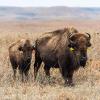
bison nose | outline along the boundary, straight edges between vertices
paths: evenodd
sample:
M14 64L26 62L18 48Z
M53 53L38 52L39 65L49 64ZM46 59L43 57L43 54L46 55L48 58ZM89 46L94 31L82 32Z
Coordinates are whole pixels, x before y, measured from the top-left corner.
M80 65L83 67L85 67L87 61L87 57L81 57L80 61Z
M32 58L29 56L25 59L30 60Z
M87 57L83 57L85 56L81 57L81 61L87 60Z
M28 56L28 59L30 59L30 56Z

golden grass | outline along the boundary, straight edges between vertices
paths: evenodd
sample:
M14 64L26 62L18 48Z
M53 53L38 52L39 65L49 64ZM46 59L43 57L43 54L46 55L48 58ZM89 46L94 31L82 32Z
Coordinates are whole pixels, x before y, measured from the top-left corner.
M35 23L29 22L22 23L18 22L6 23L1 23L0 28L0 100L52 100L50 99L55 100L100 100L100 95L99 97L100 89L100 54L99 56L100 50L100 46L99 48L100 43L99 42L100 38L100 34L97 34L93 32L98 28L96 27L95 27L91 30L88 25L91 25L88 23L82 22L85 24L83 24L79 22L77 24L74 22L54 21L56 22L33 22ZM89 58L89 60L85 69L81 68L76 72L75 71L74 77L75 87L64 87L63 84L64 82L59 71L59 69L51 69L51 75L50 84L48 81L45 77L45 75L43 69L43 63L40 69L38 75L37 80L38 81L34 82L33 68L34 60L34 53L33 51L33 56L31 68L29 72L29 81L26 83L22 83L20 80L18 72L17 74L17 78L15 82L12 77L13 72L9 61L8 52L8 48L10 44L14 41L16 41L22 38L29 38L33 41L38 37L40 36L42 32L50 31L55 29L62 28L67 25L66 24L66 23L71 26L73 25L74 26L78 28L79 25L79 30L83 31L84 33L87 29L88 30L91 32L92 38L92 46L90 50L88 50ZM86 24L87 26L87 27L85 26ZM84 30L81 29L86 29Z

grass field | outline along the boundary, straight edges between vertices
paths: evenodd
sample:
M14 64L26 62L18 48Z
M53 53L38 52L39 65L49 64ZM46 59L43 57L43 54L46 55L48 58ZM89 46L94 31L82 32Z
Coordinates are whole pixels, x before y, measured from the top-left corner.
M42 22L44 21L39 22L31 21L27 22L0 22L0 100L100 100L100 42L99 44L100 38L100 21L48 21ZM65 27L73 27L77 28L80 32L88 32L91 34L92 38L91 43L92 41L92 46L88 51L89 61L88 59L87 65L85 69L81 68L76 72L75 71L74 77L75 87L64 87L63 84L64 82L59 71L59 69L51 69L51 76L50 83L48 83L48 81L45 77L45 75L43 69L43 63L42 65L38 75L37 80L38 81L34 82L33 68L34 60L34 51L33 53L33 57L30 71L29 72L29 81L26 83L22 83L19 77L19 75L17 72L17 80L15 81L14 82L12 77L13 73L9 60L8 52L8 48L11 43L18 40L22 38L28 38L33 41L35 41L37 37L38 37L43 34L42 33L55 30L60 28L64 28Z

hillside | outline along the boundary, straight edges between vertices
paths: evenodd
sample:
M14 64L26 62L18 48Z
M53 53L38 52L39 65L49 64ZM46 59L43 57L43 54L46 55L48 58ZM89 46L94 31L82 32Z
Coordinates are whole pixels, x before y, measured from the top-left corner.
M75 7L75 8L66 7L60 6L62 7L57 6L59 7L36 7L38 8L34 7L28 7L24 8L18 7L0 7L0 20L21 20L19 21L24 20L45 20L60 19L82 19L80 20L85 19L96 19L96 20L100 18L100 8L79 8Z

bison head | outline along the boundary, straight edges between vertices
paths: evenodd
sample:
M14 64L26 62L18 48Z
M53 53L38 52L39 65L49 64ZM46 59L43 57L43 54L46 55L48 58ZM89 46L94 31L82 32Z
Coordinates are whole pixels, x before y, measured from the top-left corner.
M18 50L23 52L24 60L28 60L31 59L32 55L32 52L34 48L31 44L29 40L25 40L20 46L19 44Z
M75 34L71 37L70 38L70 42L69 47L75 48L73 49L80 52L80 65L84 67L85 67L87 59L87 48L91 46L91 45L90 41L91 37L89 33L83 34L78 34L80 33L76 34Z

